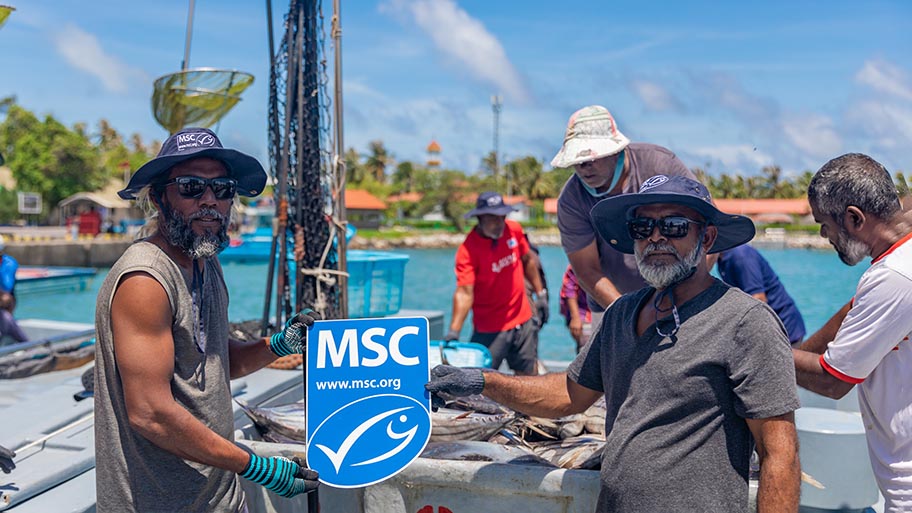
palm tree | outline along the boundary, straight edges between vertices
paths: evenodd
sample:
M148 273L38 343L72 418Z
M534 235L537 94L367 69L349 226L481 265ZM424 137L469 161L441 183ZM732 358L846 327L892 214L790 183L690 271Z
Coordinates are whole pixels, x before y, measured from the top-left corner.
M365 166L377 182L381 183L385 183L386 175L386 168L393 163L393 159L381 140L374 140L369 143L369 153L366 159Z

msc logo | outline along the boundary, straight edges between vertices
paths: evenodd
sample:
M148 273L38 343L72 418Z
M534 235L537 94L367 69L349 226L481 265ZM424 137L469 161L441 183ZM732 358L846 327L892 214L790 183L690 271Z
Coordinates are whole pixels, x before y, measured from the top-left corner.
M426 407L413 398L401 395L388 394L368 397L350 403L333 412L314 431L307 448L308 465L313 468L320 468L320 480L329 485L344 488L366 486L384 480L407 466L419 456L430 436L431 426Z
M338 346L331 331L320 331L318 337L318 345L316 369L326 368L327 355L331 361L332 367L342 367L345 361L344 356L348 353L348 367L378 367L384 365L390 356L395 363L406 366L414 366L420 363L420 357L403 355L400 349L401 339L407 335L419 335L420 329L415 326L405 326L394 331L389 338L388 347L382 341L386 334L386 329L378 327L369 328L361 332L360 341L360 347L358 342L358 330L354 328L344 330ZM373 354L369 357L365 356L359 357L359 347Z
M177 141L179 151L187 147L208 146L214 146L216 140L215 137L210 134L204 133L191 133L185 134L178 135Z
M670 179L664 175L656 175L643 182L639 191L640 192L653 188L666 182Z

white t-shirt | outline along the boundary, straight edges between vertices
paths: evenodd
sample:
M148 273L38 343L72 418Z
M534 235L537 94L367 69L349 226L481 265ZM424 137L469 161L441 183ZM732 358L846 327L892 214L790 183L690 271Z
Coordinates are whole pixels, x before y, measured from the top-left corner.
M834 376L844 381L859 385L859 399L873 470L880 489L886 500L886 512L912 511L912 340L912 234L908 234L876 259L860 279L853 303L835 338L820 359L821 365Z

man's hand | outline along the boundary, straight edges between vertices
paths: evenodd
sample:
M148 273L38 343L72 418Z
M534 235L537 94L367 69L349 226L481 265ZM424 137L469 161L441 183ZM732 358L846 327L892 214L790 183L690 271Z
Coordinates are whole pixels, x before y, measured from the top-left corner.
M482 393L485 382L482 370L478 368L461 368L445 365L438 365L431 370L431 380L425 384L426 390L430 392L432 397L432 405L434 409L445 406L445 401L436 394L440 392L444 392L452 396L463 397Z
M579 344L582 339L583 331L583 324L581 318L576 317L571 319L568 326L571 334L575 341Z
M258 484L288 499L302 493L307 493L318 488L318 472L305 468L293 461L283 457L273 457L265 458L252 454L250 460L240 476Z
M13 451L6 448L0 445L0 470L7 474L11 472L16 466L13 459L16 455Z
M544 290L536 294L536 300L534 304L538 318L543 326L548 322L550 316L550 312L548 300L548 294L546 290Z
M458 341L459 337L459 333L457 331L453 330L449 330L443 339L446 342Z
M304 348L306 344L306 338L307 328L313 325L316 320L323 319L318 313L306 307L304 310L292 316L286 323L283 331L276 333L271 336L269 346L273 353L281 357L293 354L303 354Z

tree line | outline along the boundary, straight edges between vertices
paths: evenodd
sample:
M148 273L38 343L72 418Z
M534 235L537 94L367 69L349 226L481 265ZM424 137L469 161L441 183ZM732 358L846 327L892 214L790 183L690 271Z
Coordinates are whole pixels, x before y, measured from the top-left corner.
M102 118L93 129L83 122L69 128L49 114L41 118L16 103L15 97L0 98L0 149L19 191L34 192L43 196L43 220L47 221L51 210L61 200L77 192L101 190L114 178L123 178L125 166L133 171L158 153L162 142L145 143L137 133L124 137ZM380 139L369 143L365 153L350 147L344 154L347 187L365 189L382 199L402 193L419 192L422 196L418 202L397 202L390 206L409 218L418 218L437 208L461 230L463 225L462 215L474 206L466 199L481 191L495 190L505 194L524 196L540 209L544 199L557 197L563 185L572 174L573 169L559 168L545 170L545 162L531 155L516 158L499 165L495 153L488 153L470 173L457 169L440 168L423 163L396 159ZM714 198L797 198L805 196L813 172L808 170L795 177L784 176L779 166L765 166L754 176L723 173L710 173L704 168L693 168L694 173L708 188ZM0 188L0 223L8 223L18 219L16 191ZM909 187L903 172L895 172L895 181L900 194L909 195Z

